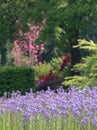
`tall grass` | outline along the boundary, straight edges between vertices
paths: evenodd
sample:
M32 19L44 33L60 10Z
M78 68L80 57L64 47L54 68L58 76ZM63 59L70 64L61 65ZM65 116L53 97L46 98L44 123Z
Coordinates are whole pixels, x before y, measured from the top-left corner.
M41 115L42 114L32 117L30 121L27 120L25 124L23 121L23 119L21 114L19 113L10 113L6 112L4 113L3 114L1 118L0 116L0 130L97 130L97 127L91 127L91 123L88 121L83 127L82 125L80 121L80 120L75 119L73 115L69 115L68 117L64 118L61 116L53 118L52 117L50 118L46 118ZM68 121L65 121L66 120Z

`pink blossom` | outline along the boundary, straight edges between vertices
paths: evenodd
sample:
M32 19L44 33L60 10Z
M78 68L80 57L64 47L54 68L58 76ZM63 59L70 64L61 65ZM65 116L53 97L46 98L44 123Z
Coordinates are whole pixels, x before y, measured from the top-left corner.
M16 24L20 23L19 22L18 18L16 21Z
M44 44L41 44L41 47L44 47Z
M44 47L41 47L40 50L43 51L44 51Z
M39 45L37 45L35 47L37 51L39 49Z
M14 45L17 45L18 41L19 40L14 40Z
M46 19L43 19L42 24L45 25L46 23Z
M22 30L18 30L19 36L23 36L23 34Z
M43 63L40 62L37 64L41 65Z
M23 45L23 46L25 50L28 50L28 47L26 43Z
M29 47L30 52L31 51L35 49L34 44L33 46L30 42Z
M44 29L44 25L46 21L45 20L43 21L41 26L37 25L32 27L30 23L27 23L27 24L29 28L29 32L23 33L22 30L18 30L18 34L17 37L19 34L19 38L14 40L14 47L11 52L12 56L13 54L14 60L14 64L17 66L25 65L30 66L34 65L36 63L40 63L38 64L42 63L38 60L39 55L41 55L41 54L44 50L44 44L38 45L36 44L36 40L39 36L41 30L42 31Z
M38 53L37 50L33 50L33 53L36 54Z
M32 25L29 23L26 24L30 27Z

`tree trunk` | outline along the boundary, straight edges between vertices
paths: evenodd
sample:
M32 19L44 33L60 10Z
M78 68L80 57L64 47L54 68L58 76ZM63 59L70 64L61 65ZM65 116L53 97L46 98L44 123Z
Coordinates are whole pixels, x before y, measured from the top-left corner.
M73 66L81 61L81 56L79 48L75 48L72 46L77 45L78 45L79 34L79 30L78 30L74 29L76 30L71 31L71 34L69 42L70 40L70 46L71 60L71 68L73 68ZM71 75L77 75L75 74L79 75L81 73L77 71L78 72L74 71L71 71Z
M5 65L7 62L7 49L3 47L2 46L0 50L1 54L1 66Z

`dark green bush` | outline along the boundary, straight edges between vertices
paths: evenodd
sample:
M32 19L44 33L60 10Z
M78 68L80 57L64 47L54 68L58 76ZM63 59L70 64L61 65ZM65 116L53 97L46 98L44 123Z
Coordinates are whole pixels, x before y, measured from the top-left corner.
M35 82L34 75L34 70L32 68L28 67L22 67L24 66L20 67L7 66L5 67L0 67L0 96L2 96L4 92L8 92L17 91L17 90L21 91L22 94L24 94L24 93L29 91L31 89L29 88L34 88L35 83L34 80Z

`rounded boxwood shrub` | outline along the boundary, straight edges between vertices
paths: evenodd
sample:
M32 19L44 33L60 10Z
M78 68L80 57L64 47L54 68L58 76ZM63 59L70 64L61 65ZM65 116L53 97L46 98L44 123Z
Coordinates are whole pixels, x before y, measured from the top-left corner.
M24 93L27 92L31 89L29 88L34 88L35 84L34 72L33 68L21 66L21 67L10 66L6 66L4 67L0 67L0 96L1 96L5 93L3 92L8 92L17 91L17 90L21 91L22 94L26 94Z

